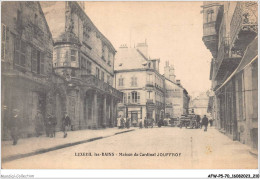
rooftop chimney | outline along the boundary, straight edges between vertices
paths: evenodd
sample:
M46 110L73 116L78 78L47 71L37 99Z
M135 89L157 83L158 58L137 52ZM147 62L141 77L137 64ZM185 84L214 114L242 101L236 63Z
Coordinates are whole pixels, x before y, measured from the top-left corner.
M148 46L146 41L145 39L145 43L138 43L136 47L139 51L140 50L143 55L147 58L148 58Z

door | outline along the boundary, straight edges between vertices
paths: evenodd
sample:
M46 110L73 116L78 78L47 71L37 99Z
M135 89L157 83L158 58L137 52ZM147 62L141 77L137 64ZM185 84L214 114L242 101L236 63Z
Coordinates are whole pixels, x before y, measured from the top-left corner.
M136 112L132 112L131 115L131 123L132 125L133 121L138 121L138 113Z

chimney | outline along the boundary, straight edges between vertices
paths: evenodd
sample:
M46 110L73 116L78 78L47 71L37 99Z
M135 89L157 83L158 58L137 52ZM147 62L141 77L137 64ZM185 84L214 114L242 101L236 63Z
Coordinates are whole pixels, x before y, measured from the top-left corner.
M176 84L180 86L181 85L181 81L180 80L176 80Z
M127 45L128 44L121 44L119 48L128 48Z
M141 52L144 56L148 58L148 46L145 40L145 43L138 43L136 47L140 52L141 50Z

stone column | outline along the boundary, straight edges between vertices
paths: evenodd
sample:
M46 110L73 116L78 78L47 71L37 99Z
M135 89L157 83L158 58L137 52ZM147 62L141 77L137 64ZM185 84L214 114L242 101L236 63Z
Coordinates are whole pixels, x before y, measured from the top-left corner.
M104 126L107 126L107 120L106 122L107 117L106 110L106 97L104 94L104 98L103 111L103 122Z
M97 92L94 92L93 97L93 113L92 122L92 126L95 127L96 126L97 128L98 116L97 111L98 113L97 109L98 111L97 102Z

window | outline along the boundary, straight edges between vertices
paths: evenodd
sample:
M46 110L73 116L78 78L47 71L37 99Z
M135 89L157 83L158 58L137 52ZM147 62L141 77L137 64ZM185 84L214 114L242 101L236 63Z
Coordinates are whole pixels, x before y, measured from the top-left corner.
M110 84L110 77L111 76L107 75L107 83Z
M214 11L211 9L207 11L207 22L212 22L213 19L212 18Z
M76 76L76 73L74 69L71 71L71 76L74 77Z
M77 51L75 50L71 50L71 61L76 61L76 55Z
M31 68L32 72L34 72L38 74L44 74L44 62L43 53L42 53L36 49L34 48L32 48L31 57Z
M27 44L23 41L17 38L15 41L15 55L14 59L15 57L14 62L15 64L20 66L25 67L26 59L26 52Z
M86 62L87 63L85 58L82 56L81 57L81 67L82 69L86 69L86 64L87 66Z
M131 86L137 86L137 77L131 77Z
M147 84L153 85L152 74L147 74Z
M106 61L105 54L105 45L102 45L102 57L101 58L105 61Z
M1 59L5 59L5 58L6 54L5 56L6 50L6 33L7 35L6 31L6 27L3 23L2 25L2 33L1 40L2 38L1 43Z
M119 80L118 86L124 86L124 78L120 77Z
M101 71L101 80L104 81L104 73L105 72Z
M127 94L125 92L123 95L123 103L127 103Z
M60 56L60 48L58 48L57 50L56 48L57 61L59 63L61 57Z
M131 103L131 93L129 91L128 96L128 103Z
M38 73L37 72L37 50L34 48L32 48L31 57L31 68L32 72Z
M92 67L92 63L89 61L87 61L87 73L90 74L92 73L92 69L91 71Z
M96 78L98 78L99 80L100 76L100 70L97 66L96 69Z
M132 92L131 93L131 97L132 103L140 103L140 93L135 91L134 91Z

